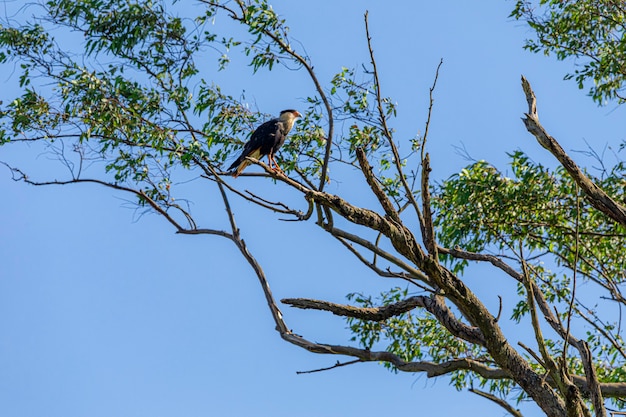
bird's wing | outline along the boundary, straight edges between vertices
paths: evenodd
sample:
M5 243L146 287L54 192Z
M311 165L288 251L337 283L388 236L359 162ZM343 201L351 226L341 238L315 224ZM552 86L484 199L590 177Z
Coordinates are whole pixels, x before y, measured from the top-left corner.
M241 154L228 169L229 171L237 167L249 156L254 156L259 157L270 153L275 143L276 136L281 134L279 127L278 119L273 119L262 124L254 131L249 140L245 144Z
M252 151L259 149L261 155L266 155L271 153L275 145L277 138L281 135L279 119L273 119L264 123L255 130L246 146Z
M283 130L278 126L277 127L272 148L272 154L275 154L285 142L287 136Z

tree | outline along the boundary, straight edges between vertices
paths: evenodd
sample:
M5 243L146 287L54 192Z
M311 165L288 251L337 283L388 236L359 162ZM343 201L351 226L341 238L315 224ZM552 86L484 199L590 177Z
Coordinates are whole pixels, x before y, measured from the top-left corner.
M396 113L394 102L383 94L366 15L365 29L370 61L361 72L343 68L325 88L314 71L312 60L290 36L286 23L266 2L201 2L205 8L196 20L181 19L163 4L148 1L53 1L45 3L37 20L22 26L3 26L0 37L3 61L20 63L22 95L3 107L1 144L40 146L58 159L67 179L34 180L23 167L10 166L15 179L36 185L95 183L135 196L138 207L158 213L181 234L218 236L233 242L258 277L281 338L314 353L347 355L357 362L380 361L396 371L424 372L433 377L448 375L457 388L468 388L518 414L508 400L530 398L549 416L604 414L606 398L621 406L624 355L619 325L607 307L588 304L601 295L620 305L624 266L621 245L624 235L622 164L594 177L580 169L538 122L536 99L528 81L522 81L529 108L524 121L529 132L564 166L553 171L533 162L521 152L511 154L512 179L485 162L477 162L437 186L431 183L429 154L426 150L438 70L431 88L430 105L424 133L411 141L409 150L402 150L391 126ZM350 294L351 306L310 299L283 299L290 306L327 311L346 317L356 344L348 346L312 342L286 325L260 264L247 248L229 205L232 198L241 198L296 222L314 223L380 277L403 280L403 286L392 286L377 299L365 294ZM243 53L255 71L271 70L277 63L296 68L313 83L316 93L307 99L306 116L280 155L285 176L260 163L262 181L275 181L286 197L280 202L245 190L223 175L222 168L248 134L266 116L249 110L244 99L237 99L201 78L199 66L205 51L216 51L217 65L227 72L231 53ZM512 313L512 323L530 328L530 339L516 346L503 335L507 312L488 308L464 281L475 263L487 263L518 285L519 300ZM226 225L204 224L179 192L179 184L194 178L226 211ZM370 208L325 191L329 181L347 177L370 195ZM59 48L50 28L64 28L85 37L85 58ZM229 18L248 32L223 36L206 23ZM594 291L576 291L582 281L593 285Z

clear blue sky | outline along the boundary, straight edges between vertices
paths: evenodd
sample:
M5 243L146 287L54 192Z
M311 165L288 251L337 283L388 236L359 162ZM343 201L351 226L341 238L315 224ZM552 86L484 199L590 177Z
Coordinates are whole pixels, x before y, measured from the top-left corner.
M10 172L0 167L0 261L0 415L14 417L118 417L283 416L478 415L501 416L504 410L472 394L455 392L444 379L436 381L417 374L393 374L376 364L361 364L309 375L295 373L328 366L343 358L310 354L279 339L255 276L230 243L215 237L180 236L157 215L138 216L122 195L98 186L33 187L11 181ZM521 148L537 161L553 162L525 130L520 119L526 107L519 80L522 73L529 79L538 97L539 114L545 127L569 150L585 150L585 140L601 150L605 144L616 146L624 137L624 109L611 107L598 108L571 82L561 80L574 64L531 54L521 49L528 28L507 18L514 1L463 1L413 2L347 1L301 2L282 0L273 2L274 8L287 19L293 37L303 43L324 83L343 67L357 67L368 59L363 27L363 13L369 8L371 30L385 94L398 101L398 119L393 123L400 137L410 138L423 129L430 85L439 60L443 58L429 143L435 179L442 180L469 163L456 153L453 146L464 145L473 158L491 161L506 171L506 152ZM248 245L265 269L276 298L305 297L344 302L348 292L376 293L390 284L379 280L314 226L286 224L267 214L261 224L256 221L259 209L236 199L234 209ZM235 63L228 72L207 75L236 96L242 91L262 111L275 114L283 108L298 107L313 88L303 74L282 70L257 75ZM283 309L288 326L311 340L329 343L347 343L349 337L343 321L318 312ZM485 268L469 271L467 283L485 293L506 284L506 279ZM18 164L32 153L0 148L0 159ZM224 215L196 192L194 205L207 209L207 221ZM261 188L270 196L274 186L246 177L251 189ZM351 183L335 182L328 190L351 195ZM541 416L536 407L522 404L526 416ZM3 71L2 82L15 82L8 71ZM44 155L35 156L35 164L48 165ZM0 99L8 100L12 92L4 90ZM6 1L11 8L22 2Z

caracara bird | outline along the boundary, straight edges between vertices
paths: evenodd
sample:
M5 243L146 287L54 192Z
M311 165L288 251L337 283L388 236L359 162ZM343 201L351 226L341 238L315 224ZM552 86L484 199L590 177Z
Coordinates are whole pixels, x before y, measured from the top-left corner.
M277 170L282 171L274 159L275 154L284 143L287 135L292 128L295 120L302 116L299 112L292 109L281 111L279 117L266 122L260 125L252 134L249 140L244 146L242 153L227 170L230 171L236 169L232 174L235 178L251 163L246 157L258 159L266 155L268 156L269 165L272 170Z

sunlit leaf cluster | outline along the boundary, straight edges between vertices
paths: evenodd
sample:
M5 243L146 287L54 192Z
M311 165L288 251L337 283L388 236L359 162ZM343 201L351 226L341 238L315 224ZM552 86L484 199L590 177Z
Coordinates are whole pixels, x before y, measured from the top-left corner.
M554 55L561 60L574 57L578 68L567 75L565 79L574 79L581 89L587 88L593 99L600 104L616 98L623 102L623 92L626 75L624 64L626 60L626 44L624 40L626 24L626 9L622 0L542 0L538 2L523 0L519 0L511 15L517 19L526 20L536 34L536 39L528 39L525 47L531 51Z
M576 236L579 236L578 254L581 260L577 267L591 278L609 277L617 282L622 282L625 264L621 251L616 250L626 234L622 227L608 220L599 212L591 207L580 194L574 182L561 167L553 171L533 162L521 152L511 154L511 171L512 177L508 177L489 164L483 161L475 163L442 183L436 190L437 224L439 231L438 237L443 245L450 247L458 246L473 253L491 250L511 253L519 250L521 245L526 251L526 257L550 252L556 264L573 269ZM624 181L614 181L622 175L623 167L620 163L605 179L597 179L604 189L621 199L624 193ZM461 271L466 262L455 265L455 270Z

